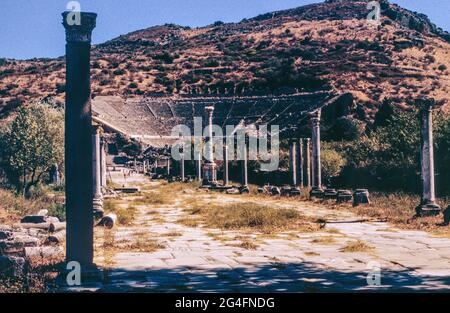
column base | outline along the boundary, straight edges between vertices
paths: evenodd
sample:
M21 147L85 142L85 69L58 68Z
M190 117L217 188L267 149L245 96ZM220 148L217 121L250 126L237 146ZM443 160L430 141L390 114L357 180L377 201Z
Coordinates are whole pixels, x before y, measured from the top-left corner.
M217 179L217 165L214 163L205 163L203 167L203 186L212 185L216 185L218 184Z
M445 210L444 211L444 224L442 225L447 226L450 224L450 206Z
M95 197L93 200L93 211L94 219L100 219L102 218L104 214L103 203L103 198L101 197Z
M416 210L416 216L419 217L423 217L436 216L440 214L442 210L441 211L441 207L434 202L428 201L429 202L425 202L417 207Z
M239 187L239 193L242 194L249 194L250 192L250 190L248 186L247 185L243 185Z
M310 198L323 198L324 192L324 190L320 187L313 187L311 191L310 192Z

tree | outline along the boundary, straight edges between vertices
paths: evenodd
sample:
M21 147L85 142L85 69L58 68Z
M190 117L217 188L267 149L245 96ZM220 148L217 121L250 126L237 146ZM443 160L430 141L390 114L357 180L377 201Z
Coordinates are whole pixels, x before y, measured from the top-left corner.
M321 153L322 173L325 180L329 180L333 177L339 176L342 170L346 164L346 159L338 152L336 150L325 144L322 149Z
M10 183L15 186L17 192L27 195L31 187L36 186L48 172L51 166L57 164L62 169L64 154L64 119L62 111L51 107L51 104L43 102L44 103L33 103L27 106L24 106L19 109L15 118L4 130L0 132L1 166L5 172Z

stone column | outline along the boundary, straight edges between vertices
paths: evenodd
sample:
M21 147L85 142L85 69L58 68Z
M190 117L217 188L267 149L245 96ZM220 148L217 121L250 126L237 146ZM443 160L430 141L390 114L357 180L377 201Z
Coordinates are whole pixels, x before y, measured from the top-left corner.
M304 173L303 146L303 138L299 139L297 153L298 153L297 158L297 163L298 167L297 171L298 175L298 180L301 188L302 187L304 186Z
M424 101L420 112L421 118L421 168L423 188L423 192L421 204L416 210L419 216L425 216L436 215L440 213L441 208L436 204L435 191L434 154L433 133L432 105L431 101Z
M224 157L223 168L224 174L223 172L224 178L223 182L224 186L228 186L229 184L229 166L228 153L229 149L227 145L224 145Z
M91 34L96 25L96 13L81 13L81 25L70 25L69 21L70 17L69 12L63 12L63 22L66 32L66 87L65 120L65 168L66 190L67 237L66 246L66 261L78 261L83 267L93 266L93 199L92 158L93 154L92 143L92 126L90 80L90 64Z
M58 185L57 186L61 184L61 179L59 169L59 167L57 163L55 163L52 168L52 173L51 171L52 177L52 184Z
M290 162L291 182L294 188L295 187L297 186L297 158L296 153L297 151L296 142L291 142L290 145Z
M313 179L313 185L311 193L312 196L321 196L323 193L321 177L321 161L320 134L320 130L321 108L311 114L312 138L313 153L312 154Z
M100 126L93 126L93 133L92 137L93 153L92 159L93 165L93 205L94 211L103 211L103 199L101 189L101 166L100 135Z
M182 154L181 153L180 166L180 174L182 182L185 182L185 165L184 150Z
M107 186L107 171L106 152L106 142L103 140L101 140L100 147L101 145L101 150L100 148L101 154L101 187L106 188Z
M307 188L311 188L311 167L310 148L310 138L306 138L304 142L305 144L304 149L305 152L304 157L305 155L304 164L304 168L305 172L304 173L304 178L305 180L304 184Z
M168 157L166 161L167 161L166 166L166 173L169 178L170 176L170 158Z
M202 181L202 155L199 151L197 154L198 161L197 159L196 162L196 177L198 181Z
M247 153L247 145L246 142L243 148L243 160L241 160L241 183L243 187L247 187L248 185L248 172Z
M204 175L203 180L205 185L212 183L217 183L217 167L214 161L214 155L213 146L214 148L213 139L213 117L214 107L210 106L209 107L205 107L205 111L208 115L208 153L208 157L204 166Z

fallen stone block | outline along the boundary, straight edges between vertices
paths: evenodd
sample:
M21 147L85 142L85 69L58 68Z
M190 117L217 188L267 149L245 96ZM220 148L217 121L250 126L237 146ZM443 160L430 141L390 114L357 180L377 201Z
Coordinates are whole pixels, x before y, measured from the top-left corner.
M24 271L25 265L26 263L24 258L22 257L8 256L0 256L0 273L4 275L13 277L14 276L20 276Z
M444 213L444 225L447 226L450 224L450 206L445 209L443 213Z
M337 203L344 203L349 202L353 200L353 196L351 191L349 190L338 190L337 199Z
M63 243L66 239L66 230L62 230L49 236L47 238L44 243L46 245L58 245Z
M4 230L0 229L0 240L7 239L11 237L13 233L11 232L13 231L8 230Z
M38 229L46 231L49 231L49 229L52 223L20 223L12 225L16 228L21 229Z
M278 196L281 195L281 191L279 187L273 186L271 187L270 188L270 194L274 196Z
M330 188L326 188L324 192L323 197L324 200L337 199L338 193L336 189Z
M28 259L42 259L47 260L52 258L59 257L64 255L64 252L61 247L45 246L43 247L26 247L25 250L25 258Z
M356 189L353 195L353 206L355 207L362 204L370 204L369 193L367 189Z
M250 192L250 188L249 190L248 186L242 186L240 187L239 188L239 193L242 194L249 194Z
M241 192L236 188L232 188L230 189L229 189L225 192L228 194L238 194Z
M51 217L43 215L28 215L30 216L26 216L21 219L21 223L26 224L39 224L46 223L59 222L59 219L56 217Z
M40 241L39 239L34 237L23 235L14 235L11 239L5 240L0 241L0 255L23 256L25 247L35 247L39 245Z
M129 187L125 188L126 187L122 188L115 188L114 191L124 193L130 194L134 193L138 193L140 190L139 188L135 187Z

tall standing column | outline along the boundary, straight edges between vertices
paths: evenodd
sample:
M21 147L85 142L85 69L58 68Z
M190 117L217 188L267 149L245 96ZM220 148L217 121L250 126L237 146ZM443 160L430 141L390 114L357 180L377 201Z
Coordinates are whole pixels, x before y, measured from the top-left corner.
M101 187L106 188L107 186L107 171L106 152L106 142L103 140L102 139L100 143L101 161Z
M217 167L214 161L214 154L213 147L214 149L213 138L213 117L214 107L210 106L205 108L205 110L208 115L208 149L207 147L208 156L206 162L204 166L204 178L203 180L205 185L209 185L211 183L217 183Z
M291 182L294 187L298 186L297 185L297 158L296 154L297 150L296 141L295 143L294 141L290 143L290 162Z
M182 173L180 173L182 183L183 182L185 182L185 165L184 148L183 151L181 155L180 162L180 172Z
M202 155L199 151L197 154L196 167L196 176L198 181L202 181Z
M247 187L248 185L248 172L247 153L247 145L245 142L243 149L243 160L241 160L241 183L243 187Z
M311 196L316 197L320 197L323 193L321 177L321 159L320 134L320 130L321 108L311 114L312 138L313 153L312 154L313 179L313 187L311 192Z
M229 163L228 156L229 149L227 145L224 145L224 162L223 164L224 178L223 182L224 186L228 186L229 184L229 166L228 161Z
M93 205L94 211L103 211L103 199L101 189L101 166L100 135L100 126L94 126L93 129L92 139L93 151L92 159L93 167L93 173L92 177L93 181Z
M170 176L170 158L168 157L166 161L167 161L166 164L166 172L168 179Z
M80 13L80 25L73 25L69 12L63 12L63 22L66 32L66 87L65 120L65 168L66 190L66 213L67 223L66 258L67 262L77 261L84 267L93 266L93 182L92 175L93 171L92 162L93 151L92 146L92 125L90 79L90 64L91 34L96 25L96 13Z
M306 138L305 141L304 151L305 151L304 167L305 171L304 176L305 180L305 184L304 184L307 188L311 188L311 169L310 144L310 138Z
M434 154L433 133L433 126L432 109L433 109L431 101L423 101L421 111L421 166L423 189L421 204L416 210L418 216L425 216L436 215L440 213L441 208L436 204L435 191Z
M297 171L298 175L298 180L301 188L302 187L304 186L304 166L303 161L304 163L303 156L303 140L304 139L300 138L298 143L297 156L297 163L298 167Z

